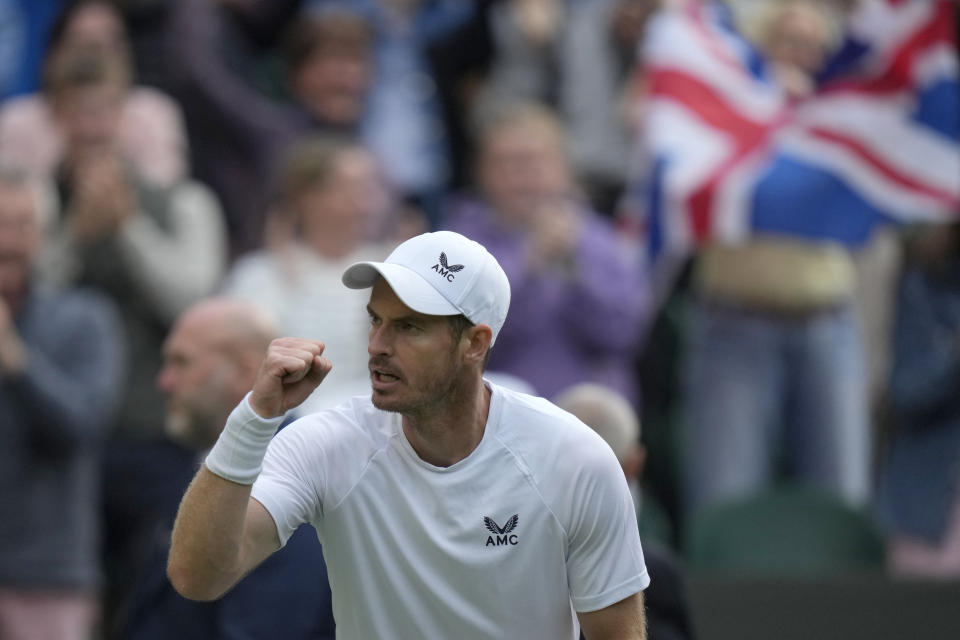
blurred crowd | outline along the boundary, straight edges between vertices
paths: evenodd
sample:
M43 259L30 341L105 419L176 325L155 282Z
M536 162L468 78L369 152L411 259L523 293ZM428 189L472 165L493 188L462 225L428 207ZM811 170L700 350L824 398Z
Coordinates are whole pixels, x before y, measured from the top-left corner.
M960 226L880 230L863 249L780 237L757 237L739 246L706 246L695 254L669 292L655 294L644 266L644 238L619 207L643 130L644 74L638 45L663 0L0 0L0 596L0 638L332 638L328 591L316 536L304 530L256 573L255 581L217 603L191 604L174 593L164 574L166 546L179 498L233 406L243 397L270 337L290 334L324 340L334 371L300 412L330 407L367 389L365 294L342 287L339 276L353 261L384 258L399 241L430 229L454 229L484 244L509 274L513 295L510 313L489 363L489 379L555 400L603 435L620 459L636 501L646 551L671 571L696 560L690 546L698 523L769 491L804 488L876 529L885 551L877 561L896 575L960 577ZM837 42L847 3L839 0L731 0L742 29L772 64L784 92L801 101ZM676 588L662 609L660 638L690 637Z

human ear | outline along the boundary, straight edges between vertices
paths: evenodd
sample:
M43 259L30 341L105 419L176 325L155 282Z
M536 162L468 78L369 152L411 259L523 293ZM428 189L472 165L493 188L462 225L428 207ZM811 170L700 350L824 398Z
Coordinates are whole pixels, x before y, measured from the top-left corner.
M487 325L481 323L470 328L463 333L462 344L466 343L464 354L464 359L468 362L482 363L484 360L489 349L492 338L492 329Z

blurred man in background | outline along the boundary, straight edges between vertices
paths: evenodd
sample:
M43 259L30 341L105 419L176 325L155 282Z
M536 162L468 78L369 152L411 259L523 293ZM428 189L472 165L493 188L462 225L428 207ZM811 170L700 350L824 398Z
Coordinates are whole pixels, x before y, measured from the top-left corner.
M77 291L56 292L37 286L32 272L42 245L41 202L38 188L16 169L0 166L0 638L7 640L86 640L97 616L96 592L99 582L98 555L99 534L97 504L98 482L98 450L121 389L123 358L122 335L115 310L105 298Z
M288 544L221 600L211 603L192 602L176 594L165 574L170 532L175 514L171 510L156 533L150 561L125 610L117 637L126 640L203 639L216 638L220 640L278 637L294 640L321 640L335 637L329 588L321 548L316 536L304 528L293 535ZM166 432L171 439L192 451L198 462L215 443L231 410L251 387L266 348L277 333L274 319L252 303L215 297L199 302L180 316L164 346L164 364L156 382L167 398ZM171 495L182 496L191 476L171 476L167 489Z
M583 383L565 390L555 400L556 405L573 414L596 432L611 447L622 467L635 502L639 528L652 581L645 594L646 598L648 633L653 640L689 640L693 637L693 627L686 596L686 590L680 566L666 545L670 544L669 524L661 508L648 497L642 497L640 481L646 456L646 448L640 443L640 419L623 396L601 385Z

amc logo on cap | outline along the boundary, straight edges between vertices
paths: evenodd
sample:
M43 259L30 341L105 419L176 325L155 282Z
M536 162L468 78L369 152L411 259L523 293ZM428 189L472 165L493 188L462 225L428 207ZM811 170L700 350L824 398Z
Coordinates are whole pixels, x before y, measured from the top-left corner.
M453 282L455 278L454 274L460 271L465 267L461 264L448 265L448 260L445 253L441 251L439 258L439 263L434 265L432 269L443 277L449 282Z

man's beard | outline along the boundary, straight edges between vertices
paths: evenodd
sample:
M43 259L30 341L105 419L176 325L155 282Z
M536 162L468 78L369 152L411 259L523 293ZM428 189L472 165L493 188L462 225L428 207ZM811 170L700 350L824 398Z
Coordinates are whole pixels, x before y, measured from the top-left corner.
M433 369L425 380L415 388L408 385L409 378L404 377L404 389L407 393L405 397L395 397L383 396L374 391L372 395L372 402L376 408L386 411L398 413L408 416L415 416L428 413L434 408L443 404L449 404L459 395L457 387L460 381L460 367L453 365L451 353L444 369Z
M193 406L183 406L178 409L169 409L166 416L166 433L174 442L193 450L204 450L213 446L223 425L216 413L203 407Z

